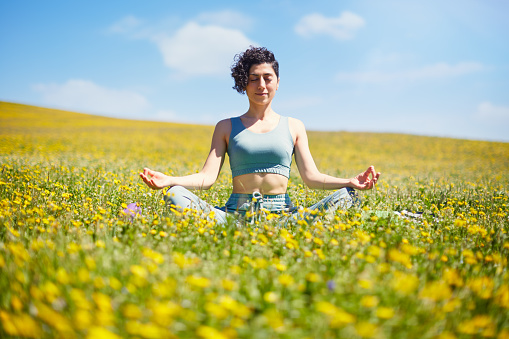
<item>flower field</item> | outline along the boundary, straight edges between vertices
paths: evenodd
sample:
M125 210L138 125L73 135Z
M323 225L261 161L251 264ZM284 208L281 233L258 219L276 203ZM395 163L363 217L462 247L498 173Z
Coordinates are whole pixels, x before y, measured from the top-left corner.
M360 193L362 206L317 217L314 222L282 215L262 213L254 224L220 226L194 210L170 213L159 192L148 189L137 175L146 166L175 176L199 171L208 153L213 127L206 126L121 120L0 102L0 338L421 338L509 338L509 173L509 144L394 134L309 132L310 147L320 171L349 178L373 164L383 174L375 190ZM288 192L296 205L309 206L329 193L305 188L294 166ZM212 189L196 193L214 205L223 206L232 190L228 163ZM391 211L423 211L422 218L400 217ZM124 210L135 201L142 212L132 216Z

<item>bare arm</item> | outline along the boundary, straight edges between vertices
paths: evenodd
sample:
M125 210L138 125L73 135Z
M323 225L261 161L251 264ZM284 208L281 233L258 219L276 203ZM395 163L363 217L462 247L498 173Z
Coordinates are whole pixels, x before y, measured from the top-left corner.
M182 186L188 189L209 189L215 182L223 165L227 148L227 140L231 131L231 124L228 118L221 121L216 125L212 139L210 152L201 171L193 174L179 177L169 176L159 172L146 168L140 174L141 179L152 189L161 189L165 187L178 186Z
M296 119L291 119L290 124L291 132L294 137L295 147L295 158L298 169L301 176L306 185L311 188L331 190L332 189L339 189L345 187L349 187L361 190L370 189L375 185L381 173L376 173L374 167L370 166L366 171L353 178L348 179L338 178L325 174L321 173L316 166L309 149L307 134L304 126L302 122Z

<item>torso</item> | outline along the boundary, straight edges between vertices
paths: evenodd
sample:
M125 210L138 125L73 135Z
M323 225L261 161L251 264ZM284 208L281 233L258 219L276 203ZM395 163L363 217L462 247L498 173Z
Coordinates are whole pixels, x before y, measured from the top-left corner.
M288 179L282 175L270 173L251 173L242 175L233 178L233 193L239 193L250 194L254 192L259 192L263 194L281 194L286 193L288 183Z
M259 192L263 194L282 194L286 193L288 184L288 178L282 175L273 173L250 173L239 175L233 178L233 193L237 193L250 194L254 192ZM278 125L280 117L278 114L269 119L263 120L241 117L241 121L246 129L254 133L262 134L270 132ZM295 137L291 130L291 123L290 125L290 132L293 138L293 142L295 143ZM229 134L226 139L227 141L229 138Z

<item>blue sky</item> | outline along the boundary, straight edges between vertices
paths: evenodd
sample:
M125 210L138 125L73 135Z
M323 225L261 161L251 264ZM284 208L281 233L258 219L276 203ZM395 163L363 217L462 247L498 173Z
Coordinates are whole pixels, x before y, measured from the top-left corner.
M280 64L280 87L273 104L275 112L302 120L309 130L392 132L486 140L509 141L509 2L502 0L438 0L422 1L404 0L308 1L262 0L257 2L225 1L95 1L0 1L0 100L123 118L213 124L224 118L245 113L248 99L234 91L229 69L234 55L251 44L265 46L274 52Z

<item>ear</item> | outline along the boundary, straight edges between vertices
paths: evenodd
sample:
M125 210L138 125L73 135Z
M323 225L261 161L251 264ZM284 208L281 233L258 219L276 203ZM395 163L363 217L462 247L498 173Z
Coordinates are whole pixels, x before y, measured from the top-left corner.
M277 91L279 87L279 83L280 79L278 76L277 80L276 91Z

